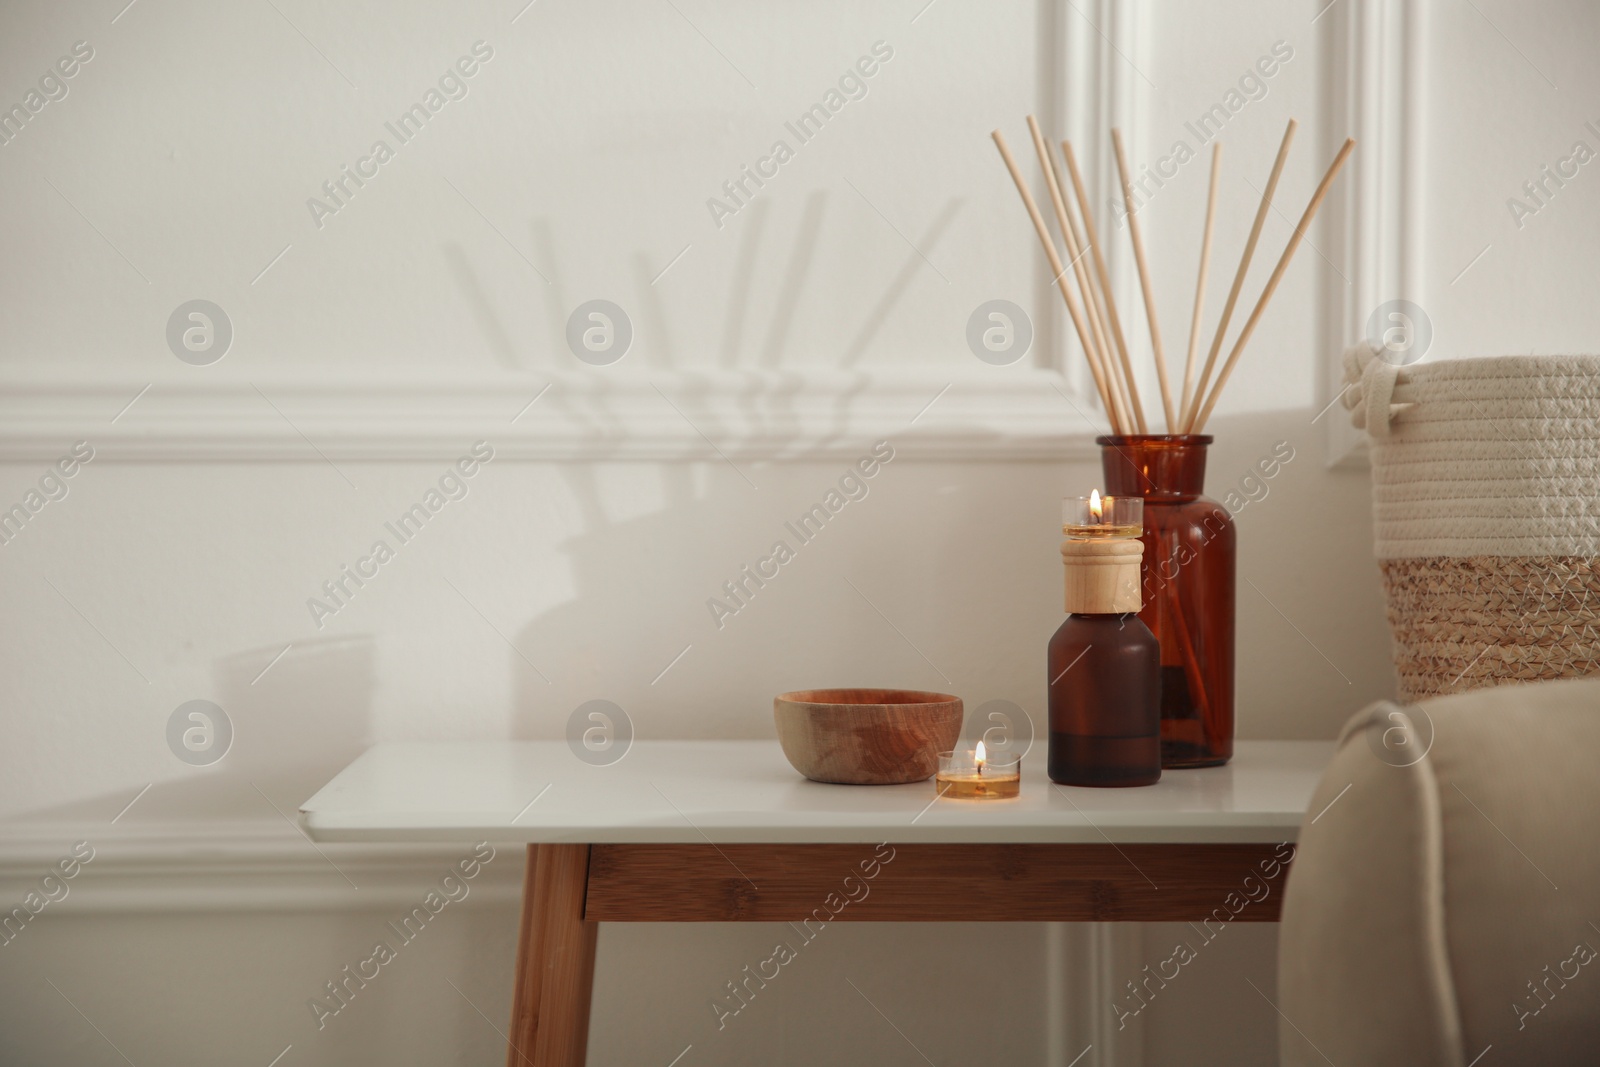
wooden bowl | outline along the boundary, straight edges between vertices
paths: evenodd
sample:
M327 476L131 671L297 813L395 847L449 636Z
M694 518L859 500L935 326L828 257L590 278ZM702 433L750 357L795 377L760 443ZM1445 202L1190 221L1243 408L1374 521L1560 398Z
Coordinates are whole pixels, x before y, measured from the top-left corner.
M925 780L936 772L938 752L953 750L963 721L963 702L956 696L932 692L888 689L822 689L784 693L774 699L774 714L780 742L787 760L806 778L823 783L869 785L912 783Z

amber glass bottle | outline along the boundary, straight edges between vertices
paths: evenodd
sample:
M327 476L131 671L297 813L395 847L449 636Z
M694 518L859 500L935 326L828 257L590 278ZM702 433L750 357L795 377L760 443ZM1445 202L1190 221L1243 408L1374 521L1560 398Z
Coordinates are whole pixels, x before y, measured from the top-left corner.
M1236 537L1232 518L1220 504L1202 495L1209 435L1132 435L1098 437L1107 492L1144 498L1141 618L1160 643L1162 765L1168 769L1226 764L1233 752Z
M1067 570L1066 606L1070 614L1048 644L1048 776L1057 783L1086 786L1141 786L1155 783L1161 776L1160 718L1160 649L1156 638L1138 616L1140 542L1131 539L1098 543L1068 540L1061 546Z

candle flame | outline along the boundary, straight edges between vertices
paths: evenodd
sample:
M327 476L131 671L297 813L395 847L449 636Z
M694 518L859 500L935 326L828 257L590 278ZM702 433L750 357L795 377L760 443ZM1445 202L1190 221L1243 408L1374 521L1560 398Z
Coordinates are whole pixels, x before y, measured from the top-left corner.
M1103 510L1101 498L1097 490L1092 490L1090 499L1089 508L1091 514L1095 522L1099 523L1103 521Z
M983 743L980 739L977 743L975 751L975 758L976 764L980 772L986 759L986 751Z

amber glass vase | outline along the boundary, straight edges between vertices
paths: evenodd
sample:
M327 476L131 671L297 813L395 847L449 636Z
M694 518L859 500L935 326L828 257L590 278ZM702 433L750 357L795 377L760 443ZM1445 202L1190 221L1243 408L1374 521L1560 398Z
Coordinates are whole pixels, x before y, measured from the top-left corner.
M1098 437L1108 495L1137 495L1144 499L1142 567L1143 607L1138 615L1159 641L1161 665L1161 747L1163 768L1188 768L1221 765L1230 760L1233 750L1236 545L1235 527L1226 508L1202 495L1209 435L1122 435Z

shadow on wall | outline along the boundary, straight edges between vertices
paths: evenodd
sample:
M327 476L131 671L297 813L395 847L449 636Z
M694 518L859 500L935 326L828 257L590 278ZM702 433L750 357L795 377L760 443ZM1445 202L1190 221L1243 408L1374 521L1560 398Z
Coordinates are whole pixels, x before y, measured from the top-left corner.
M520 738L561 737L569 712L592 698L614 701L633 718L637 737L773 737L770 698L789 679L802 688L805 680L833 676L882 640L881 624L855 610L840 612L840 598L853 595L838 576L838 553L870 548L866 524L851 509L873 508L885 489L883 471L863 499L836 516L809 547L785 527L836 485L847 460L766 467L740 459L733 468L714 458L708 463L668 463L650 469L662 507L620 519L607 513L595 463L563 464L559 469L582 518L582 531L554 547L567 556L574 589L571 599L532 619L514 635L514 735ZM709 598L729 599L724 586L770 550L779 537L795 549L795 559L758 587L747 579L746 600L757 616L717 620L706 606ZM715 413L681 396L680 405L715 438ZM870 456L871 442L862 441L859 452Z
M176 822L271 818L269 804L293 821L298 805L362 752L368 743L376 678L374 642L367 635L295 641L286 653L282 646L245 651L217 660L212 667L216 700L230 719L233 737L226 751L211 765L179 767L175 757L173 778L153 784L127 816L129 822ZM128 803L130 794L123 789L28 813L27 818L48 821L104 821Z
M573 464L562 468L582 512L584 530L556 547L570 558L574 598L533 619L515 635L542 675L513 655L516 736L560 737L568 714L586 699L613 700L633 717L636 737L772 737L770 699L778 691L824 684L906 685L955 691L975 706L998 697L1023 705L1043 737L1043 647L1061 617L1057 498L1099 483L1098 464L894 464L874 482L864 503L848 505L818 540L749 597L749 606L719 629L705 605L769 546L838 473L829 464L740 465L764 490L759 496L715 459L708 467L710 490L695 494L686 464L661 469L661 508L619 519L607 515L593 467ZM1241 738L1332 738L1346 719L1371 701L1393 696L1395 683L1378 568L1372 551L1368 476L1361 470L1327 470L1311 409L1218 418L1206 492L1232 509L1239 532L1237 732ZM875 600L875 609L851 590L847 577Z
M726 302L722 306L723 326L715 364L679 360L657 280L667 266L639 250L630 259L640 331L654 340L635 360L655 369L783 370L794 328L813 273L814 259L826 222L830 192L819 189L808 192L788 253L783 258L774 304L764 329L747 328L751 318L752 288L761 264L778 262L776 257L762 254L768 236L769 200L756 200L738 225L742 225ZM441 249L462 294L479 323L486 346L502 368L527 371L539 365L579 371L583 366L569 359L565 333L567 316L579 302L567 293L560 270L556 236L548 217L539 217L528 226L535 255L527 263L542 279L535 287L542 300L549 356L543 359L518 350L514 334L493 301L477 269L459 244L447 243ZM948 200L910 248L881 293L874 299L834 365L852 370L863 362L879 332L902 301L919 271L929 269L926 257L937 250L965 202L959 196Z
M707 629L706 601L750 559L729 554L728 542L765 554L787 516L750 506L759 467L747 462L731 465L738 476L724 500L697 495L693 463L668 463L655 467L664 508L651 514L614 522L606 513L594 466L610 458L602 445L588 461L559 465L586 529L560 547L570 555L578 593L573 600L532 621L516 638L516 733L520 737L559 737L569 711L588 699L609 699L649 719L650 736L681 736L698 731L728 736L728 724L697 713L690 723L672 724L651 714L668 690L653 688L661 673ZM764 329L750 324L751 286L769 230L767 202L754 203L741 236L725 316L718 362L723 369L738 369L742 352L751 368L780 372L806 289L829 203L826 190L808 194L791 249L783 261L779 298ZM615 371L585 368L568 357L564 321L574 302L566 294L550 220L541 217L530 224L537 268L542 275L549 353L543 360L515 352L506 323L458 247L445 249L463 291L498 362L523 368L539 363L603 380ZM662 267L640 252L631 259L641 350L630 358L654 371L682 370L671 323L653 282ZM799 416L788 393L754 379L737 399L744 419L801 443ZM904 294L923 259L912 249L868 314L839 365L855 366ZM729 443L726 413L709 404L709 383L692 380L676 384L669 402L709 441ZM601 441L625 439L629 431L597 396L555 393L548 402L565 408ZM873 444L847 433L852 407L867 384L864 375L837 396L832 427L808 427L806 444L859 443L864 454ZM945 235L961 205L959 198L949 202L922 236L921 247L931 251ZM770 708L752 706L733 732L737 736L769 736ZM815 642L814 634L781 633L766 650L771 660L783 659L786 649ZM646 610L644 604L682 604L682 613ZM565 649L559 665L542 660L540 651ZM594 635L574 643L574 633ZM705 535L713 527L722 542Z

